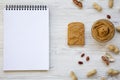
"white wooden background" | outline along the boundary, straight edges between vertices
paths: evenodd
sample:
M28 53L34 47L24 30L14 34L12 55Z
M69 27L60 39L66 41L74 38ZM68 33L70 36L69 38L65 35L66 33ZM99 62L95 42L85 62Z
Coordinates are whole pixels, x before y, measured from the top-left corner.
M106 14L110 14L112 18L110 19L114 24L115 26L119 26L120 24L120 0L115 0L115 4L113 8L114 9L109 9L108 6L108 0L83 0L84 4L84 8L81 10L74 5L72 1L73 0L0 0L0 80L71 80L70 76L69 78L69 73L72 69L75 72L79 79L80 80L84 80L89 78L86 78L86 72L87 72L92 69L96 68L98 72L97 75L88 79L95 79L99 80L101 76L107 76L106 71L107 70L110 68L112 68L120 70L120 54L118 55L112 55L114 56L116 60L115 62L110 64L108 67L103 64L101 60L101 55L102 55L107 51L106 46L108 44L112 44L110 43L116 44L120 49L120 33L117 33L116 31L114 38L110 41L106 43L99 43L94 40L91 35L91 27L94 21L95 21L102 18L106 18ZM2 70L3 66L3 8L5 5L6 4L47 4L50 9L50 70L46 72L44 71L24 71L18 72L20 71L10 72L5 72ZM83 47L69 47L67 44L67 27L68 23L73 22L75 21L79 21L84 23L85 25L85 46ZM92 8L92 4L93 2L97 2L103 7L103 11L100 13L96 11ZM88 62L85 61L85 58L80 58L80 55L83 51L85 54L90 56L90 61ZM109 77L108 76L109 80L120 80L120 74L119 76L113 77L114 78ZM84 65L79 65L77 64L78 60L82 60L85 62Z

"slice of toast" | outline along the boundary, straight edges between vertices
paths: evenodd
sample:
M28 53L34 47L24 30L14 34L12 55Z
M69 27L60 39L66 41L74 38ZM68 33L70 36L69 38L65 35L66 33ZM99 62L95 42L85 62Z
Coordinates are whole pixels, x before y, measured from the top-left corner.
M73 22L69 24L68 25L68 45L72 45L70 46L75 45L84 45L85 43L85 38L84 34L85 30L84 28L84 24L80 22Z

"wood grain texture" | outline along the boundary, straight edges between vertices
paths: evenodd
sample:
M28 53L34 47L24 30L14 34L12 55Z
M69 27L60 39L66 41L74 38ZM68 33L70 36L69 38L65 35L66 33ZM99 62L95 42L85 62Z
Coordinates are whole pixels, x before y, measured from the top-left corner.
M80 9L75 6L72 1L73 0L0 0L0 80L71 80L71 78L69 76L70 71L73 70L76 74L78 76L79 80L99 80L101 76L107 76L106 71L107 70L110 68L112 68L120 70L120 55L113 55L116 59L116 61L109 66L107 67L102 63L101 59L101 55L102 55L107 51L108 53L108 50L106 50L106 45L112 43L116 45L120 48L120 40L119 42L120 37L120 33L117 33L116 31L114 38L110 41L104 44L96 42L92 37L91 34L91 27L93 23L94 22L99 19L103 18L107 18L106 17L107 14L111 15L111 19L110 19L113 23L116 26L120 25L120 0L115 0L115 4L113 8L114 9L109 9L108 6L108 0L84 0L84 5L83 3L84 8L80 10ZM6 4L47 4L50 9L50 70L46 72L44 71L25 71L17 72L19 71L13 72L5 72L2 70L3 66L3 9ZM75 21L79 21L84 23L85 25L85 46L83 47L69 47L67 44L67 27L68 23L73 22L77 22ZM94 68L98 70L98 71L97 75L91 78L86 78L86 72ZM103 11L102 12L98 12L92 8L92 4L93 2L97 2L103 7ZM84 58L80 59L80 55L83 51L84 52L91 58L89 62L86 62ZM108 77L109 79L107 80L119 80L120 78L120 74L119 76L113 77L114 78ZM84 65L81 65L81 66L77 64L78 60L83 60L84 61Z

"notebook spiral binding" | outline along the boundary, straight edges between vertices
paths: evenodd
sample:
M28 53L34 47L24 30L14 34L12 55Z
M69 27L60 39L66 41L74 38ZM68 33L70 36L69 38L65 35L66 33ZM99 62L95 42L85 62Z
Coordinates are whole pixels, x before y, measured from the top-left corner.
M6 10L47 10L47 6L45 5L6 5Z

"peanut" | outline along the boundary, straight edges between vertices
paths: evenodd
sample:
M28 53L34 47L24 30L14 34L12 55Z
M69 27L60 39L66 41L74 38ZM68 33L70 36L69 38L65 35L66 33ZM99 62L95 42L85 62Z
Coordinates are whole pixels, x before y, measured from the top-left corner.
M120 32L120 26L118 26L117 28L116 26L116 31Z
M118 75L120 72L118 70L110 69L107 71L108 75L113 76Z
M113 56L108 53L105 54L105 55L108 59L110 62L114 62L116 60L112 57Z
M73 0L73 3L79 7L81 9L83 7L82 2L77 0Z
M117 55L119 52L119 48L117 46L114 51Z
M117 54L119 53L119 48L117 46L113 45L108 45L108 49L113 52Z
M109 61L106 56L102 56L101 58L106 65L109 65Z
M96 74L98 72L96 71L98 70L94 69L92 70L87 73L87 77L90 77Z
M90 59L90 57L88 55L86 58L86 61L89 61Z
M114 0L109 0L108 4L109 8L112 8L114 3Z
M73 80L78 80L78 79L74 72L72 71L71 70L70 75L72 79Z
M101 77L101 80L106 80L106 78L105 77Z
M109 45L108 48L110 51L114 51L115 47L114 45Z
M100 12L101 10L102 12L102 7L98 4L95 2L93 4L93 8Z

